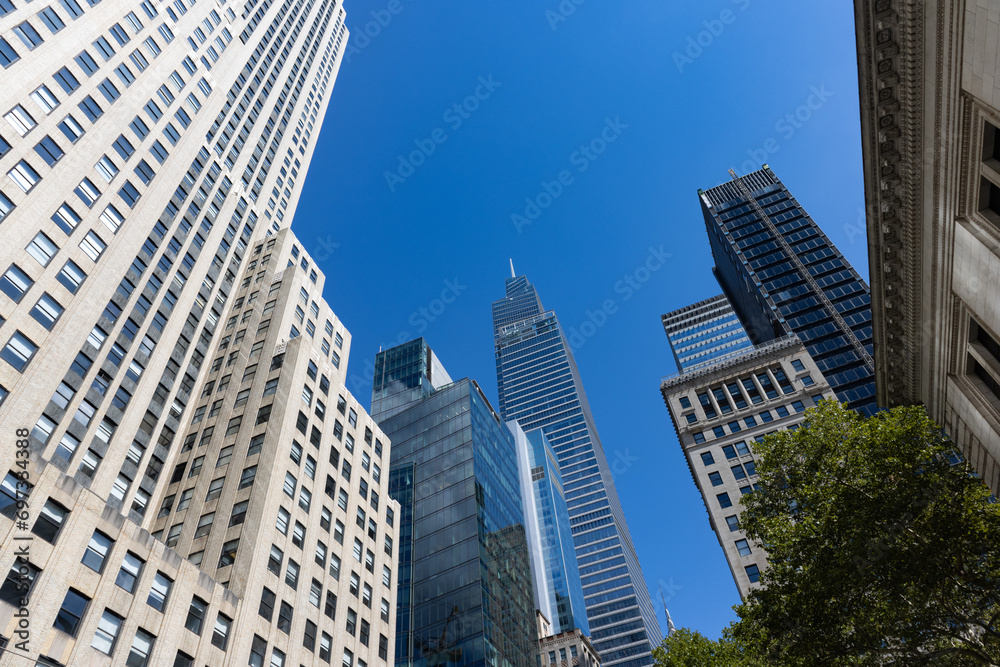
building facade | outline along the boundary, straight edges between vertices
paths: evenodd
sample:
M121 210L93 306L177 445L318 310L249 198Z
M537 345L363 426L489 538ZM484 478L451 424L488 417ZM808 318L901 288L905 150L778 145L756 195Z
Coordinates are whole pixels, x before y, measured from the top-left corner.
M580 576L576 558L568 510L557 459L547 438L541 428L525 433L515 421L507 422L507 427L514 436L518 454L522 501L524 509L531 557L535 607L549 622L550 634L558 634L578 629L586 635L590 634Z
M436 387L429 382L431 348L421 339L378 353L375 368L395 371L374 376L373 394L392 415L376 414L381 428L393 442L389 493L400 505L398 591L395 661L398 666L433 667L448 665L509 665L513 667L531 667L535 661L534 611L531 570L514 438L491 407L476 383L467 378ZM414 398L413 390L427 388L422 398ZM407 374L422 375L426 383Z
M715 274L754 345L796 333L843 403L867 416L876 412L870 296L868 286L766 164L762 169L740 177L731 171L732 180L699 193L715 265Z
M995 495L1000 493L1000 312L997 308L1000 279L1000 91L996 31L1000 6L997 0L947 3L855 0L868 243L872 277L876 380L880 406L922 404L950 436Z
M739 354L754 346L728 300L723 294L711 298L662 316L661 320L677 365L680 372L685 372L713 364L720 360Z
M664 378L661 390L694 481L702 495L711 525L722 547L741 596L744 600L766 566L766 554L760 545L750 542L740 527L741 497L755 490L756 473L753 443L778 430L798 428L804 417L804 411L825 398L835 399L836 395L800 340L793 334L744 350L741 355L730 356L712 365Z
M19 447L0 447L0 573L0 634L9 642L0 664L265 664L392 663L394 507L374 467L389 444L343 387L350 337L322 299L323 276L287 229L298 200L347 35L341 3L328 0L227 3L61 2L6 6L0 49L7 103L0 135L0 221L5 239L0 265L0 421L23 430ZM361 541L363 565L353 565L350 548ZM17 545L30 540L30 553L16 562ZM341 493L345 493L351 516L338 516Z
M579 628L555 633L547 618L539 610L537 614L538 636L538 667L600 667L600 658L586 634Z
M505 421L517 421L526 432L541 428L558 458L581 577L591 639L605 665L632 667L652 664L651 652L663 639L626 523L603 448L569 344L554 312L545 310L533 285L523 275L506 279L506 296L492 304L500 413Z

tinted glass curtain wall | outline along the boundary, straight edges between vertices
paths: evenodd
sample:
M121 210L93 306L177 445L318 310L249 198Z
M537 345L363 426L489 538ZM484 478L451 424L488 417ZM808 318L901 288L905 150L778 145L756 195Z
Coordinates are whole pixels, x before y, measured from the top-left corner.
M534 604L514 441L472 381L464 378L431 393L379 423L394 445L389 481L389 495L400 502L400 515L396 665L411 667L477 666L534 667ZM396 348L379 354L379 363L394 364L396 351L407 364L412 364L413 350Z
M797 334L841 401L867 415L876 411L870 293L864 281L770 169L766 167L738 178L732 171L733 180L699 193L718 280L755 345L793 333Z
M652 664L651 650L663 639L631 539L570 346L553 311L545 311L533 285L523 275L506 279L506 296L492 305L500 410L503 421L517 420L525 432L542 428L558 458L582 583L591 637L604 665L635 667Z

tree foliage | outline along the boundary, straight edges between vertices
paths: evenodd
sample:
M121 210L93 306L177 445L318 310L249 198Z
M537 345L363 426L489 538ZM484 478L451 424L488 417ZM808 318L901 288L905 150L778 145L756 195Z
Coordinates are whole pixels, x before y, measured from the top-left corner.
M899 407L867 419L831 400L809 412L807 427L777 433L755 445L760 490L742 498L745 508L739 521L749 537L768 551L769 565L757 587L737 610L740 620L731 627L732 638L767 658L767 664L795 666L852 665L1000 665L1000 504L993 504L988 491L964 463L956 465L955 447L920 407ZM662 667L696 664L728 666L737 662L661 662ZM685 636L676 645L702 646L696 638Z
M718 640L711 640L696 632L682 628L666 638L662 644L652 652L656 667L763 667L762 663L752 661L743 650L728 637Z

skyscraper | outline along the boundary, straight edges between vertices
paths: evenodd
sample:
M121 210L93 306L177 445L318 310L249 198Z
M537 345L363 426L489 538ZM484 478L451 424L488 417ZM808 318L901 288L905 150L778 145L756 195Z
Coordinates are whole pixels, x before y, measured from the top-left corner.
M795 332L842 402L865 414L873 414L876 409L872 351L871 301L867 285L768 167L740 177L731 172L732 180L699 193L718 279L753 343L760 344Z
M745 598L766 566L766 555L762 546L749 542L740 525L741 497L755 490L757 481L753 443L780 429L796 429L803 420L805 410L835 395L800 340L793 333L722 358L713 363L665 377L661 383L661 393L670 412L678 440L709 515L711 525L725 554L740 595Z
M855 0L862 150L867 224L853 227L858 236L867 236L873 297L876 379L880 406L924 405L932 418L943 427L994 494L1000 497L1000 311L996 307L1000 294L1000 83L998 76L997 39L992 29L998 10L998 1L949 3Z
M396 664L401 666L494 665L533 667L537 650L531 574L514 439L473 380L467 378L435 387L428 379L433 367L430 348L422 338L378 353L375 368L392 372L376 372L373 382L373 404L380 400L392 416L376 413L381 429L394 441L388 491L400 503L398 591L399 604L396 641ZM414 389L423 387L422 396L415 396ZM405 397L402 407L393 399Z
M741 353L754 346L725 295L720 295L664 315L661 319L680 373L713 364L721 360Z
M31 638L14 635L7 651L40 664L165 664L295 664L342 659L360 664L391 662L394 509L375 467L389 445L342 385L351 339L321 297L323 275L286 228L296 206L346 36L343 7L329 0L249 1L238 6L180 0L170 3L62 0L2 9L12 30L0 42L7 105L0 149L3 247L0 252L0 422L24 429L23 449L0 448L0 573L0 625L10 629L24 581L31 585ZM362 548L358 587L340 568L352 561L342 542ZM14 564L16 539L33 537L28 563ZM350 518L319 493L320 486L338 499L346 493ZM19 516L16 495L28 492L30 506Z
M541 428L558 456L580 571L587 570L582 582L591 637L604 665L621 665L629 667L652 664L651 652L663 639L634 548L570 346L554 312L544 310L534 287L523 275L506 279L506 296L492 305L500 413L505 421L516 420L526 432Z
M516 422L508 422L507 426L514 436L518 453L522 497L532 561L535 606L549 621L549 634L559 634L579 628L585 636L590 634L564 490L557 460L549 442L540 428L525 434Z

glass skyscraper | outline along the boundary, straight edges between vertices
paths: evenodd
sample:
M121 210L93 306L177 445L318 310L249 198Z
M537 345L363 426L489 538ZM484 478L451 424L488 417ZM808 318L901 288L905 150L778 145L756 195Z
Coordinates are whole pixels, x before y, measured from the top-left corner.
M604 665L635 667L652 664L651 650L663 639L633 546L598 433L568 341L554 312L544 310L534 287L524 275L506 279L506 296L492 305L500 410L503 420L516 420L526 432L542 428L558 458L582 582L591 637Z
M719 361L739 355L754 346L727 298L723 294L661 316L662 322L680 373L709 366Z
M541 429L536 429L525 434L515 420L506 424L514 435L519 457L522 495L531 553L536 608L550 621L552 635L579 629L586 635L590 634L582 588L559 466L551 445Z
M867 415L876 411L870 296L868 286L769 168L765 165L762 169L740 177L731 172L733 180L699 193L714 260L716 277L755 345L795 332L842 402Z
M473 380L467 378L436 387L430 384L430 347L421 339L379 353L375 361L378 369L397 369L392 374L376 372L373 384L373 404L392 407L373 415L392 442L394 451L389 474L389 494L400 503L396 664L417 667L484 665L511 667L534 667L536 649L531 574L514 439ZM406 405L396 406L390 399L404 397ZM423 397L416 397L412 390L423 387Z

